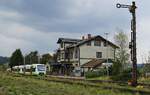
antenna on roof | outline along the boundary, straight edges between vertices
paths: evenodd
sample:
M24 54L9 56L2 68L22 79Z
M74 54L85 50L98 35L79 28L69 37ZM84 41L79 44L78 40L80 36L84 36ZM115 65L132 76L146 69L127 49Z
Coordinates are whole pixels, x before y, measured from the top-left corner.
M107 40L108 38L109 33L107 32L104 33L106 38Z

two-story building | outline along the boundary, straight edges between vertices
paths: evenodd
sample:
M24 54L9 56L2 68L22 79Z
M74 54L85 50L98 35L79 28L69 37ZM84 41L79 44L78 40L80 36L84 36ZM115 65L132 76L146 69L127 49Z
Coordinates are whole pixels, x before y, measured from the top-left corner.
M119 46L117 46L111 42L107 40L101 36L100 35L96 36L91 36L89 33L86 38L83 35L82 39L77 39L63 38L59 38L57 42L59 44L59 48L57 52L58 54L58 62L59 62L67 67L63 69L66 70L71 70L69 72L75 67L83 67L88 68L88 64L92 62L93 66L97 66L106 60L108 61L116 59L115 58L115 52L118 47ZM98 60L97 63L97 64L92 60ZM70 69L69 68L70 66Z

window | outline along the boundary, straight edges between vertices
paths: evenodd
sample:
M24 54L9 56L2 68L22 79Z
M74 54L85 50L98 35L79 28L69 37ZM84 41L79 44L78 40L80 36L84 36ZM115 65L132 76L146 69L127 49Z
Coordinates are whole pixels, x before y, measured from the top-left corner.
M101 41L94 41L94 46L101 46Z
M96 52L96 57L98 58L102 58L102 52Z
M75 49L75 58L78 58L78 49Z
M91 42L87 42L87 46L91 46Z
M63 43L61 43L61 48L63 48Z
M107 45L107 42L105 40L104 42L104 47L108 46Z
M45 71L45 69L46 69L44 65L37 65L37 70L40 71Z
M60 57L60 52L58 55L58 60L62 59Z
M64 53L61 53L61 59L64 59Z
M65 59L69 58L68 57L68 52L66 52L65 55Z
M70 59L73 59L73 54L74 53L70 52Z

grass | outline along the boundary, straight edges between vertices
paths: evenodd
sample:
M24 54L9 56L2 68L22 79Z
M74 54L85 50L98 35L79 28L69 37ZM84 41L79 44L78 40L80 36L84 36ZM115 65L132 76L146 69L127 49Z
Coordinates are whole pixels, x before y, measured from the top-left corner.
M88 80L111 80L109 76L101 76L101 77L89 78L86 79Z
M102 77L89 78L86 79L89 80L105 80L112 81L112 79L110 77L106 76L100 76ZM149 84L150 84L150 77L145 78L147 77L140 77L139 79L138 77L138 82Z
M15 75L12 76L11 74L1 73L0 74L0 95L132 95L132 93L122 92L118 90L112 89L113 90L109 90L98 88L86 86L83 86L75 84L68 84L55 82L51 82L43 80L36 79L31 77L23 77ZM111 84L97 84L99 85L104 86L108 86ZM114 87L116 86L118 85L114 85ZM111 85L113 85L112 83ZM137 95L139 95L138 93Z
M146 78L144 77L142 77L137 80L140 82L150 84L150 77Z

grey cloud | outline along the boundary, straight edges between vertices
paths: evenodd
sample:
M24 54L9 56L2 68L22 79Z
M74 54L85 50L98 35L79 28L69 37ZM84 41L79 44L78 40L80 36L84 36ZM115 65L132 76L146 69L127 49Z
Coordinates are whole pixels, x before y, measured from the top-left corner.
M47 1L39 0L35 1L31 0L27 1L28 0L20 0L20 2L15 4L15 2L10 4L9 3L9 8L17 11L26 17L19 22L22 23L26 25L31 26L38 29L42 31L46 31L50 32L54 31L65 32L80 32L95 31L95 28L100 27L98 28L108 27L112 27L112 24L110 23L117 23L117 21L119 21L118 23L123 26L127 24L125 24L121 23L119 19L121 19L125 22L127 20L126 18L122 19L121 16L120 14L120 16L116 15L116 12L115 10L115 3L112 2L108 3L105 3L109 1L99 1L93 0L97 2L92 4L96 4L96 6L87 7L85 4L82 4L83 3L87 3L86 2L85 0L81 0L81 1L85 1L81 3L81 5L78 5L80 1L79 0L76 1L72 0L45 0ZM107 8L106 7L107 4L110 5L114 5L110 8L109 9ZM93 1L88 0L87 2L91 2ZM101 4L104 2L104 5ZM84 8L84 5L85 5L86 8ZM117 16L113 16L111 15L115 15ZM114 27L118 26L120 25L117 25ZM78 16L73 16L76 15Z
M18 47L22 48L24 52L35 49L39 50L41 52L51 52L56 49L57 45L56 46L56 41L58 37L71 37L78 38L82 35L89 33L95 35L99 34L104 36L104 32L110 32L110 39L116 31L116 27L118 27L129 33L130 31L130 24L131 16L128 9L116 9L115 4L119 2L122 3L129 4L132 2L129 0L0 0L0 29L1 27L0 35L4 37L2 37L1 42L6 41L6 45L0 47L1 48L0 53L3 55L10 55L10 51L11 51ZM140 43L146 40L140 37L147 35L145 32L149 31L149 28L144 26L150 23L144 21L141 26L140 22L150 17L149 6L150 1L146 0L141 1L136 1L137 5L139 6L137 10L137 27L139 32L144 32L143 35L137 34L139 40L141 39ZM148 48L148 45L146 45L141 48ZM139 47L140 51L142 49Z

